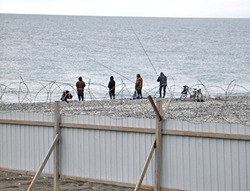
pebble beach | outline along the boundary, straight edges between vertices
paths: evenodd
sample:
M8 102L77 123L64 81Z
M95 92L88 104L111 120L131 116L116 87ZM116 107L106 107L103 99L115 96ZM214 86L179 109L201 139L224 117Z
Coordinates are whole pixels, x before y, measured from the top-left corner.
M164 119L175 119L196 122L217 122L238 123L250 126L250 96L230 96L226 97L221 97L207 98L205 102L200 102L190 99L183 101L175 98L169 99L171 98L153 98L154 102L161 99ZM132 100L134 99L99 100L88 100L81 102L60 102L60 108L61 114L68 115L95 115L115 117L124 117L147 118L155 118L156 116L148 98ZM49 113L54 112L54 102L48 103L22 103L0 104L0 111L7 112L17 111L24 112L32 112ZM168 107L169 100L170 102Z

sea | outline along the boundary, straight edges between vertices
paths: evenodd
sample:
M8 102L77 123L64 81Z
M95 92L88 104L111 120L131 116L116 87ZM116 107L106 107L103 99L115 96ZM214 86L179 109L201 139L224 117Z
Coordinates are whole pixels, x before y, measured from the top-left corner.
M174 95L177 99L181 94L184 84L192 88L202 89L203 94L210 96L227 95L250 94L250 19L210 18L165 18L131 17L77 16L5 14L0 14L0 103L53 101L60 100L63 91L68 90L73 94L73 100L77 100L75 85L81 75L86 84L85 91L85 99L109 99L107 84L112 75L116 82L116 99L132 98L135 88L136 75L139 73L143 79L143 85L142 94L144 98L150 95L154 97L159 97L159 84L156 80L162 71L168 78L167 97Z

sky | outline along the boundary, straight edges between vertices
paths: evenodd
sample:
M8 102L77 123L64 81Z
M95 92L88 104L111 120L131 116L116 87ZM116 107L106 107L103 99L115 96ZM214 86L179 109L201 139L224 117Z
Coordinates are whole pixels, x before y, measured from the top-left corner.
M74 15L97 16L124 16L147 17L184 17L227 18L250 18L250 0L0 0L0 13L34 14L63 15Z

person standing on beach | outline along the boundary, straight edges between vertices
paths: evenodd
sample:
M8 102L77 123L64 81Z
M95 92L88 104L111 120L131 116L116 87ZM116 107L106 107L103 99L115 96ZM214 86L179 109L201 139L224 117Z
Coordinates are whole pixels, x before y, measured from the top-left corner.
M108 85L109 91L110 99L115 99L115 83L113 75L112 77L111 75L110 80Z
M76 84L78 97L79 101L84 100L84 91L85 83L82 79L82 77L78 77L80 78L77 80L79 80Z
M160 99L162 96L162 88L163 90L163 98L165 98L166 91L167 81L167 77L163 74L165 73L161 72L159 78L158 76L157 82L160 82L159 89Z
M137 92L138 98L139 99L143 98L142 97L142 92L143 80L140 75L141 74L137 74L137 79L135 84L135 88Z

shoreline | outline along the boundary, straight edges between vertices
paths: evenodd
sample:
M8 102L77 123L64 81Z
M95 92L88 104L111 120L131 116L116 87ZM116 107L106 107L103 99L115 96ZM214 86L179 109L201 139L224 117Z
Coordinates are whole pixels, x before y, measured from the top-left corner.
M209 98L204 102L199 102L192 100L181 101L173 97L167 111L167 104L170 98L153 98L154 102L157 100L161 100L165 119L174 119L195 122L217 122L236 123L250 126L250 96L219 96L221 97ZM68 115L89 115L108 116L117 118L124 117L147 118L155 118L156 116L148 98L144 98L142 99L127 99L105 100L88 100L81 102L72 102L68 103L64 102L60 102L60 106L61 114ZM5 112L11 112L15 111L24 112L49 113L54 112L54 102L49 103L41 102L36 103L22 103L0 104L0 111Z

